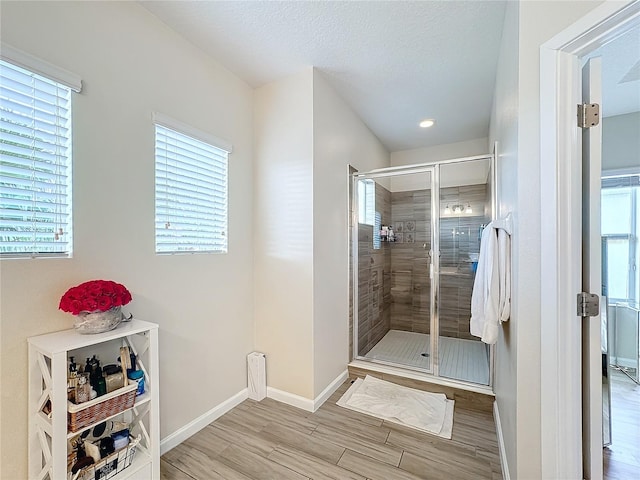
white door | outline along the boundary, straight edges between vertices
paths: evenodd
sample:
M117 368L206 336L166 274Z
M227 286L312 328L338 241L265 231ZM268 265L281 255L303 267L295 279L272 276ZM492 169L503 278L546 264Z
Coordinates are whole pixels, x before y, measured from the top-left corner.
M583 224L582 277L582 291L600 296L602 283L601 274L601 218L600 214L601 190L601 160L602 128L599 113L596 119L587 122L587 126L582 131L582 218ZM583 471L585 479L598 480L603 478L602 433L602 380L601 319L599 313L595 316L586 316L582 318L582 347L583 435ZM601 58L592 58L583 66L582 79L582 105L601 104Z

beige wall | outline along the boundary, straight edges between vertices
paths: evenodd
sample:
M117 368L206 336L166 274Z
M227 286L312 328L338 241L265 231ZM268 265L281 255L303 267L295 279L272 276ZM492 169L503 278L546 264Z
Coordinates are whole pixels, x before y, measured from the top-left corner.
M313 133L312 129L313 115L312 69L308 68L301 73L267 85L256 90L254 96L255 105L254 159L255 163L254 192L254 209L255 341L256 349L266 354L267 386L309 399L313 399L313 367L312 332L313 310Z
M362 170L388 166L388 153L362 122L344 103L317 71L309 69L255 90L255 249L255 348L267 355L267 382L269 387L310 400L314 399L345 370L348 362L348 310L347 165L351 164Z
M540 357L544 347L540 337L540 287L542 280L540 274L540 193L541 189L540 168L540 80L540 46L601 3L600 1L527 1L518 3L508 1L491 125L490 141L499 141L499 210L501 215L513 211L515 224L512 240L513 280L511 321L503 325L496 353L495 389L511 478L526 479L541 478L542 472L540 377L554 372L540 372Z
M347 169L349 164L362 171L389 166L389 154L380 142L328 84L318 71L314 69L313 82L313 231L313 275L314 397L318 396L330 382L347 369L346 365L350 360L348 356L348 278L349 248L347 235L348 219L348 186Z
M81 75L84 89L73 97L74 146L74 256L69 259L5 260L1 262L0 297L2 365L0 369L2 389L0 479L21 480L27 477L27 337L72 327L72 316L57 310L59 298L67 288L94 277L121 281L131 290L134 299L128 307L137 317L160 324L160 399L161 437L167 436L246 387L246 354L253 349L252 154L252 89L181 38L134 2L1 2L1 41ZM159 256L154 255L154 131L151 116L156 110L228 141L235 147L229 161L229 253L224 255L193 255Z

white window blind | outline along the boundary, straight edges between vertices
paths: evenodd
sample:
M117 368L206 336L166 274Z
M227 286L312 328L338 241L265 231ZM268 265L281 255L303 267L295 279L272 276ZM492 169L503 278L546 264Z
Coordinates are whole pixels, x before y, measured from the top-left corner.
M0 59L0 253L4 256L70 255L72 246L71 220L71 88Z
M375 181L369 179L358 180L358 195L359 215L358 222L360 223L374 226L375 220L374 216L375 214Z
M227 207L228 151L157 123L156 124L155 176L156 192L156 221L155 225L156 253L227 252Z

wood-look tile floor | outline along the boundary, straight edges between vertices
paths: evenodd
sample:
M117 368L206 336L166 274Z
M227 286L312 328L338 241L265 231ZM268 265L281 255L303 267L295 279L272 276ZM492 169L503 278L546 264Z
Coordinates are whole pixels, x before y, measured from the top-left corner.
M640 387L622 373L610 367L611 391L611 400L612 444L604 449L604 480L623 480L640 478Z
M407 428L337 406L336 402L351 384L349 379L313 414L267 398L260 402L247 400L161 457L161 478L167 480L233 480L237 479L272 480L294 479L377 480L453 479L459 480L502 479L494 421L490 413L464 408L456 402L452 438L448 440Z

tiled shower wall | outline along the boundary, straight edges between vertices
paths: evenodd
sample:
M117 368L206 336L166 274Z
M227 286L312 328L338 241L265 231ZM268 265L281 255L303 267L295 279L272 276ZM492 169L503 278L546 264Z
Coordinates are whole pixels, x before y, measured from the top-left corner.
M382 244L380 249L373 249L373 226L358 224L358 266L358 335L359 355L364 355L391 329L424 333L430 333L430 296L429 259L431 228L431 190L392 193L376 184L376 210L381 213L382 225L391 225L398 236L398 242ZM480 228L489 221L487 204L489 199L486 185L441 188L441 210L447 205L471 203L474 215L441 217L440 239L441 261L440 292L440 335L458 338L480 340L469 333L470 304L474 277L473 264L468 254L478 253Z
M391 261L391 329L423 333L430 333L430 298L429 257L431 229L430 215L431 207L431 190L412 191L391 193L391 213L392 225L397 237L397 242L389 244Z
M383 242L378 250L373 248L373 226L358 223L358 351L358 355L365 355L390 330L391 302L390 296L391 288L391 258L389 252L390 245ZM388 225L391 217L391 195L389 191L380 185L376 185L375 192L375 199L376 211L381 214L381 225Z
M473 336L469 333L471 300L475 270L470 254L479 254L481 230L482 225L489 222L490 201L487 209L487 186L482 184L441 189L441 212L446 205L471 204L473 214L440 216L440 291L439 316L440 335L445 336L480 341L478 337Z
M407 192L392 192L391 218L394 231L402 234L398 242L389 245L391 252L391 329L424 333L430 333L430 295L431 285L429 275L430 228L431 194L429 189ZM441 212L447 204L471 204L474 213L470 215L441 216L440 225L440 319L440 336L480 340L469 333L471 297L475 272L469 254L479 253L479 238L481 225L488 223L488 203L487 185L481 185L441 188Z

